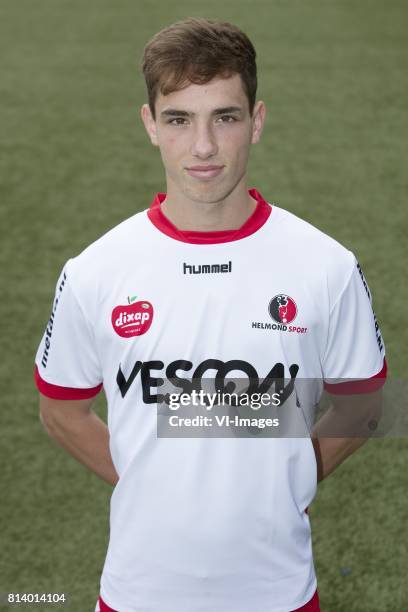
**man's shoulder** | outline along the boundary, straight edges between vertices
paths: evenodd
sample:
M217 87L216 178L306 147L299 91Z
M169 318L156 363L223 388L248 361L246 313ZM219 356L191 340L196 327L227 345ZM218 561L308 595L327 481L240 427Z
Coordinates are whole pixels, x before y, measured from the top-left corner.
M273 210L279 220L279 226L282 232L295 238L303 244L314 245L320 249L333 249L343 253L348 251L344 246L331 236L320 229L311 223L291 212L274 204L273 205Z
M279 244L278 250L282 251L291 261L294 267L312 282L322 287L327 287L330 292L336 294L342 290L349 280L357 263L354 253L335 239L307 221L284 209L274 205L276 216L276 229L278 236L274 235ZM271 242L274 237L271 231Z
M306 258L320 258L327 256L346 262L350 260L351 251L334 238L314 225L291 212L274 204L273 209L277 219L277 227L282 240L286 242L292 253ZM271 226L273 229L273 222Z
M78 287L96 285L101 280L115 274L123 263L131 257L136 261L138 251L144 251L148 224L147 210L143 210L119 223L97 239L77 255L71 258L66 265L66 272L71 283Z
M145 234L146 226L148 223L147 214L147 210L143 210L124 220L109 230L90 244L81 252L75 256L74 260L79 266L85 263L98 266L102 263L105 257L109 259L119 252L128 250L129 248L138 244Z
M130 243L134 245L134 240L135 234L140 241L140 234L144 234L146 223L148 225L147 210L143 210L120 222L109 230L88 246L79 256L86 256L99 255L106 250L110 251L112 247L120 246L125 249Z

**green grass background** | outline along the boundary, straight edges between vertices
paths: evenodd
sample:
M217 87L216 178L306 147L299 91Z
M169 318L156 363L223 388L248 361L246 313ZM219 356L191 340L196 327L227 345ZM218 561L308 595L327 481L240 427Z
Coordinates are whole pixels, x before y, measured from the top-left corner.
M403 379L407 371L407 180L407 40L408 6L405 0L253 0L195 1L97 0L0 0L1 193L0 205L2 292L0 304L1 348L1 526L0 591L68 592L71 611L88 612L94 608L108 537L109 488L47 438L38 420L37 396L32 380L34 354L50 310L56 280L63 263L119 221L148 206L154 193L164 188L163 173L157 150L150 146L139 118L139 107L146 99L139 65L142 48L152 34L173 21L191 15L227 19L242 27L256 44L259 60L259 95L267 104L268 115L262 142L253 149L249 172L250 186L256 186L266 198L312 222L357 253L368 280L387 347L390 376ZM389 612L408 610L407 568L408 564L407 439L373 440L321 485L311 510L315 558L323 612ZM105 406L100 401L96 411L105 416Z

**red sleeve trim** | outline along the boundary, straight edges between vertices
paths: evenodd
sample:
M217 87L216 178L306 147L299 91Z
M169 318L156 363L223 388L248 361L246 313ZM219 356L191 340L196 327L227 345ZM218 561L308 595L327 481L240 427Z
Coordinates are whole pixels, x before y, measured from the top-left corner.
M100 612L116 612L113 608L109 607L103 600L101 596L99 596L99 604Z
M35 382L38 389L42 394L52 399L65 400L78 400L91 398L97 395L100 391L102 387L102 383L92 388L72 388L59 386L46 382L40 375L36 364L34 375Z
M305 604L305 605L300 608L298 608L293 612L321 612L318 591L316 590L311 600Z
M387 373L387 363L385 357L384 359L383 366L381 370L371 378L362 380L354 380L333 384L324 382L324 389L329 393L337 395L346 395L367 393L374 392L381 388L385 384Z

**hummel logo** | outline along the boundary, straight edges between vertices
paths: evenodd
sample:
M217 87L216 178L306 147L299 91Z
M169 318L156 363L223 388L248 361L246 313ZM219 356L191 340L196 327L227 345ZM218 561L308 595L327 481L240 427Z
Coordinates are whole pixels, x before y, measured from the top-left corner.
M230 260L227 264L198 265L189 265L183 262L183 274L203 274L226 273L230 273L232 270L232 263Z

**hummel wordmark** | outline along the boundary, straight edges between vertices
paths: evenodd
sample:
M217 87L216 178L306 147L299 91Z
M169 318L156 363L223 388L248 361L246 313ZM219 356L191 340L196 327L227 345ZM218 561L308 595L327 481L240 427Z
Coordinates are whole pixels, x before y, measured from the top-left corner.
M189 265L183 262L183 274L202 274L225 273L230 273L232 270L232 263L230 260L228 263L224 264L200 265Z

